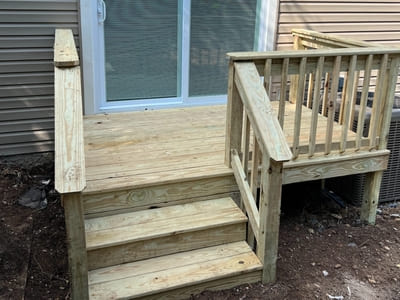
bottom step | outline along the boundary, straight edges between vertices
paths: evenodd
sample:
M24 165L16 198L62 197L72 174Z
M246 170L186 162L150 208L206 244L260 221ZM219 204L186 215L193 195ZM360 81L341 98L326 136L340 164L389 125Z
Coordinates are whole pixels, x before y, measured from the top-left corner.
M261 280L262 264L246 242L237 242L228 244L169 255L95 270L89 272L89 293L91 299L132 299L136 298L155 299L184 299L207 289L220 289L229 288L244 283L255 282Z

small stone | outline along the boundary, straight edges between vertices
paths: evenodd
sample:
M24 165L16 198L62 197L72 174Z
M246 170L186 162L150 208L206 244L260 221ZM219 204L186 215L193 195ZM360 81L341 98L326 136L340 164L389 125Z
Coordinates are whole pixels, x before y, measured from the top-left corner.
M376 284L377 282L371 277L372 278L368 278L368 281L372 284Z
M331 213L331 216L339 220L342 220L343 218L341 215L333 213Z
M399 268L400 268L400 264L397 264L396 267Z
M383 248L388 251L390 251L390 248L388 246L384 246Z
M341 268L341 264L336 264L335 267L335 269L337 269Z
M357 244L353 242L350 243L349 242L347 246L350 247L357 247Z
M382 210L381 209L377 209L376 212L378 214L382 214Z
M308 228L308 231L310 234L314 234L315 232L312 228Z
M314 266L317 264L314 262L312 262L311 265Z
M324 277L328 276L330 274L325 270L322 271Z
M396 218L400 218L400 214L390 214L390 217Z

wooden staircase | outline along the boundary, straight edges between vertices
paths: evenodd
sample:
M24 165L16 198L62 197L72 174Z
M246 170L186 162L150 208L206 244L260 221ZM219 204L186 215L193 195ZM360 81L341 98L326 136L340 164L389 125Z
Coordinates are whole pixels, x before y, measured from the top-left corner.
M315 33L299 32L303 35L311 35L311 40L297 36L295 46L299 49L321 45L322 50L308 51L304 50L260 53L231 53L230 57L226 127L221 122L221 107L206 108L177 109L169 111L88 116L83 117L79 62L71 30L57 30L55 42L55 188L61 194L64 207L73 299L183 299L207 289L220 289L257 281L267 283L276 280L281 194L283 184L363 173L368 174L360 218L374 225L380 183L389 155L386 144L400 60L400 49L376 47L343 48L343 44L352 45L342 39L338 49L330 49L326 41L337 44L337 40ZM363 135L369 88L376 85L368 136ZM345 71L346 77L341 102L337 102L339 77ZM351 130L357 105L360 108L356 133ZM361 71L364 75L359 105L356 100ZM231 199L232 193L240 192L240 206ZM304 106L306 78L308 82L307 102ZM334 119L339 111L339 123ZM371 74L378 74L374 81Z
M255 282L261 279L262 264L246 242L246 228L247 218L231 198L223 198L157 208L98 217L85 220L86 242L89 274L89 298L94 299L166 299L184 299L205 289L218 289L231 287L244 282Z

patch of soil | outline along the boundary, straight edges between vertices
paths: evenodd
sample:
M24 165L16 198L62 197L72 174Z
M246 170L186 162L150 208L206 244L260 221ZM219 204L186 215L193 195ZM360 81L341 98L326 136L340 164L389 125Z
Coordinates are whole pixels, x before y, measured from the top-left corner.
M54 191L52 179L54 177L51 160L40 157L40 159L22 164L15 162L0 163L0 299L68 299L69 291L67 252L65 241L65 232L63 210L58 196ZM44 190L47 200L47 206L43 209L32 209L18 205L18 199L31 187L36 187ZM50 184L45 185L41 182L51 179Z
M307 184L288 186L284 191L282 209L277 277L276 283L264 285L260 283L239 286L228 290L211 292L207 291L192 297L193 299L330 299L329 297L341 296L345 299L400 299L400 218L395 216L400 213L400 204L392 203L380 207L376 226L364 226L358 221L359 208L348 205L341 208L341 204L321 196L318 182ZM70 292L67 253L63 211L59 198L54 191L53 183L43 185L43 181L53 178L52 164L45 159L33 164L0 163L0 299L69 299ZM20 206L17 201L30 187L36 187L45 191L47 207L40 209L33 209Z

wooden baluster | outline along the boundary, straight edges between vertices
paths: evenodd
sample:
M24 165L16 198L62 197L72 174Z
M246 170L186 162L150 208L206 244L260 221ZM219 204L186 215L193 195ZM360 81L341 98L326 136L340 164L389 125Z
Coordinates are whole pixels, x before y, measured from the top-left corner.
M332 81L330 91L329 102L327 108L327 127L325 145L325 154L330 154L331 150L332 143L333 129L335 115L338 90L340 74L341 60L341 56L336 56L334 62L332 74Z
M318 60L317 67L315 75L315 86L313 98L312 111L312 115L310 133L309 142L310 140L309 147L309 157L313 156L315 151L316 137L317 128L319 111L320 104L321 102L320 91L319 87L322 79L322 75L324 66L324 57L319 57Z
M259 144L254 134L253 151L252 158L251 175L251 179L250 186L254 199L257 199L257 191L259 184L259 172L260 156L261 158ZM255 245L255 239L254 234L251 229L252 228L248 227L249 229L247 235L247 240L251 248L254 249ZM260 234L258 233L254 233L258 235Z
M330 73L326 73L325 75L324 86L322 108L321 112L323 116L327 116L327 111L329 96L329 89Z
M350 59L348 72L347 75L347 83L345 100L343 111L343 120L341 136L340 143L340 151L341 153L345 152L347 144L347 138L350 122L350 114L351 116L350 110L353 105L353 101L355 101L354 96L353 90L355 75L355 71L357 59L357 55L352 55Z
M307 98L307 104L306 104L308 108L312 108L313 98L314 81L315 78L314 73L310 73L308 77L309 77L308 87Z
M264 72L264 86L266 91L268 95L269 97L271 93L271 73L272 63L272 59L267 59L265 63Z
M354 77L354 83L355 81L353 88L353 99L351 108L350 113L351 111L350 118L350 128L348 129L353 130L353 127L355 115L355 111L358 89L358 85L360 77L360 72L358 71L356 71Z
M262 191L259 208L260 216L260 222L259 241L257 249L257 255L263 264L262 282L266 283L274 281L276 278L276 268L278 248L278 244L280 217L281 194L282 186L282 180L283 162L276 162L263 155L262 160L261 181Z
M284 122L285 109L285 105L287 89L288 70L289 64L289 58L285 58L282 65L281 80L279 103L278 119L281 127L283 128Z
M243 127L242 146L243 151L242 162L243 168L246 175L247 177L248 175L248 169L249 153L250 133L250 127L251 129L250 121L247 115L246 111L244 111L243 118Z
M380 114L382 110L382 104L385 91L384 92L384 87L386 79L386 72L388 61L388 55L384 54L381 59L375 91L373 102L372 113L370 121L369 136L369 145L370 149L376 148L377 145L376 140L379 128Z
M299 143L300 135L301 117L304 95L305 77L307 58L303 57L301 60L299 68L298 84L298 88L296 98L296 104L295 119L294 126L293 147L293 159L297 158L299 154Z
M365 66L364 75L363 85L362 90L360 102L360 107L357 124L356 150L359 150L361 146L361 141L363 136L365 120L366 111L368 98L369 89L371 76L371 71L373 59L373 55L369 55L367 58Z
M239 152L241 147L243 116L243 104L234 82L235 73L234 66L232 60L229 65L228 90L228 99L227 106L226 125L225 148L225 164L229 167L231 167L231 150L235 149Z
M343 124L344 114L344 109L346 101L347 101L346 96L347 92L348 78L347 73L343 75L344 82L343 80L342 94L341 105L340 103L339 114L338 123L341 124Z

